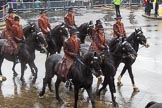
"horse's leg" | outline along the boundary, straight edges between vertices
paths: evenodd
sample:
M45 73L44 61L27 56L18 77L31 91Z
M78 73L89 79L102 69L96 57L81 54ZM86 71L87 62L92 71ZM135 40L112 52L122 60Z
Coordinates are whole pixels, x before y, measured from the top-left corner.
M59 102L63 102L64 101L60 98L59 93L59 86L61 82L62 81L57 78L55 85L56 94L56 98Z
M29 62L29 66L31 70L32 74L35 78L36 80L37 76L38 68L36 66L34 62L34 61L30 63Z
M99 90L97 93L98 97L99 96L102 90L106 89L106 88L108 84L107 78L105 76L104 78L103 85Z
M15 67L17 63L15 62L13 62L13 67L12 68L13 72L13 76L16 77L18 75L16 71L15 72Z
M0 75L2 75L2 73L1 69L4 58L2 57L0 57Z
M26 64L23 62L21 62L21 75L20 80L23 81L24 81L24 77L23 79L24 76L24 73Z
M45 91L48 81L51 80L45 77L43 80L43 85L42 90L39 94L39 97L42 97L45 93Z
M99 87L102 82L102 78L101 75L98 79L97 83L97 87L96 88L98 92Z
M122 76L123 76L126 71L127 68L126 65L125 65L120 75L119 74L117 85L119 86L123 86L122 82L121 81Z
M75 99L74 108L77 108L78 94L79 92L79 86L78 88L75 84L74 86L74 95L75 93L74 97Z
M116 93L115 85L114 80L113 76L112 78L111 76L108 81L109 81L109 87L111 94L112 101L114 106L118 106L118 103L116 101L116 96L115 98L114 93Z
M52 87L51 89L52 86L51 81L52 83L52 78L50 78L48 82L48 87L51 93L52 91L53 93Z
M86 90L87 92L92 104L92 108L95 108L95 102L92 92L92 86L91 86L87 89Z
M131 79L132 84L133 88L133 89L135 92L139 92L139 90L137 86L135 85L134 78L132 70L132 66L130 65L126 66L128 67L128 72Z

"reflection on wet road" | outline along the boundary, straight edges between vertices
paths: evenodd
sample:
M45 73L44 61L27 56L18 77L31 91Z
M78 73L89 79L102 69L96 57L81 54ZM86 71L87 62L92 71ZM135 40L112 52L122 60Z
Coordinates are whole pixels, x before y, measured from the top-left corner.
M116 100L119 104L119 108L143 108L148 102L152 100L162 102L162 83L161 85L162 79L162 49L161 51L162 43L162 24L160 20L155 20L147 19L141 16L143 12L142 10L138 10L131 12L122 10L123 12L122 14L123 20L128 36L133 32L136 27L142 27L144 34L148 39L148 41L151 47L147 49L143 47L140 48L136 62L133 65L133 71L136 83L140 90L138 93L134 92L131 83L128 73L123 76L122 81L124 85L120 88L116 87L117 91L116 96ZM60 95L64 101L64 104L58 103L55 98L55 93L50 93L47 88L45 97L41 100L38 96L39 91L41 90L43 79L45 72L45 63L46 55L36 52L36 58L35 62L38 69L38 77L36 83L32 84L32 75L28 66L24 76L25 80L25 83L23 83L19 80L20 78L20 64L16 65L16 70L19 75L13 79L13 75L12 68L13 63L5 60L2 66L2 71L3 75L7 77L6 81L0 84L0 108L72 108L74 103L73 97L73 93L67 89L63 83L61 84L60 91ZM86 13L82 16L76 16L76 21L78 25L85 22L89 22L90 18L94 23L96 19L102 19L108 38L112 36L112 26L115 22L114 17L114 13L105 11L99 11L95 12L92 10ZM95 97L96 103L96 108L113 108L111 101L111 96L109 91L109 87L107 87L108 91L102 93L102 94L99 98L95 95L97 80L94 76L93 93ZM78 105L79 108L91 108L91 104L89 100L86 92L84 92L83 95L80 95ZM117 79L117 77L122 70L123 64L121 64L117 72L115 79ZM52 83L54 91L54 84L56 77L54 77ZM62 17L58 20L63 21ZM53 26L57 24L53 23Z

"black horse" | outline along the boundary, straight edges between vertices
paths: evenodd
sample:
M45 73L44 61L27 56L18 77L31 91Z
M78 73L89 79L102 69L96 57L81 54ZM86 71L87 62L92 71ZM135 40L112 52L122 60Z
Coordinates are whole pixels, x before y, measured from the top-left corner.
M136 57L136 53L135 51L130 44L126 41L122 42L121 40L116 40L114 45L116 45L116 46L112 48L115 48L113 53L107 50L105 50L101 53L101 57L102 61L101 67L104 78L103 85L99 90L97 94L100 95L101 91L105 89L108 84L109 84L109 87L111 94L113 105L116 106L117 104L116 100L115 99L114 94L116 91L114 80L114 79L116 72L117 69L123 58L127 56L131 56Z
M95 103L94 99L92 95L92 86L93 78L92 73L94 72L94 75L99 76L101 71L99 64L100 63L100 59L98 54L94 52L95 53L89 53L85 54L81 61L81 59L77 58L77 59L69 71L68 75L70 80L71 78L74 85L75 97L75 101L74 108L77 108L78 94L80 88L85 88L90 98L92 103L92 107L95 108ZM59 76L57 74L57 70L56 72L55 67L56 65L62 57L58 54L55 54L47 58L45 65L46 67L46 71L45 78L43 80L43 86L42 90L39 95L39 96L43 96L45 92L45 89L48 83L49 90L50 89L51 91L51 81L54 75L57 75L57 80L56 81L55 85L56 93L56 98L58 101L62 101L62 100L59 95L59 86L62 81L64 82L66 81ZM93 68L95 71L92 71Z
M90 23L85 23L81 24L78 28L79 33L78 37L80 38L81 43L85 43L85 39L87 35L91 37L90 38L92 37L93 28L94 28L92 21L88 22Z
M42 52L45 52L45 47L46 43L41 32L36 29L35 24L30 24L30 35L26 38L24 42L19 44L18 47L19 50L17 55L20 61L21 65L21 75L20 79L23 81L24 78L23 78L26 65L27 63L30 66L32 74L33 74L35 80L37 78L37 74L38 70L36 66L35 65L34 61L35 57L35 51L36 49ZM2 73L1 69L4 58L10 61L14 62L13 68L12 69L14 73L14 76L18 75L17 74L15 70L15 64L16 66L15 60L15 56L13 55L2 53L0 53L0 75L2 75ZM0 45L0 52L4 44L7 44L4 40L3 44Z
M135 29L135 33L134 31L127 39L126 37L126 41L128 41L132 46L135 50L137 53L139 49L139 44L146 46L144 47L149 47L148 43L147 45L147 40L145 36L144 36L142 31L141 28L139 29ZM124 85L121 83L121 79L124 74L126 71L127 69L129 74L129 75L131 79L132 84L134 91L137 91L138 93L139 90L137 86L135 85L134 78L132 71L132 65L135 61L137 59L134 59L126 57L126 59L125 57L122 61L125 65L119 77L118 78L118 85L120 86Z
M61 51L61 49L63 45L63 43L66 37L67 39L69 35L68 36L68 32L65 24L63 23L59 25L58 25L54 28L50 31L52 32L47 36L47 41L48 45L47 49L49 54L51 55L57 53L55 52L60 53Z

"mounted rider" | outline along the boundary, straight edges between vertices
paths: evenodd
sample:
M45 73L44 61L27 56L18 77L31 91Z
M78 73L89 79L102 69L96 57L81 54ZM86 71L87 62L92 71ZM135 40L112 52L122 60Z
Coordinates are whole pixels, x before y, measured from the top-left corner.
M9 36L8 34L7 41L8 39L7 43L9 44L3 46L1 52L2 50L2 53L13 55L15 56L15 63L19 62L18 61L17 55L19 51L18 52L19 48L18 50L19 43L21 43L24 39L23 33L23 29L21 25L19 24L20 20L21 19L17 16L15 16L14 19L14 24L12 26L12 33L11 31L12 35Z
M68 11L68 12L64 17L64 21L67 26L69 30L73 28L77 28L77 27L75 23L75 17L73 12L73 8L69 8Z
M75 29L72 29L68 32L70 32L70 38L69 39L65 41L63 46L65 55L64 56L64 60L66 61L67 65L67 69L69 70L73 63L77 56L78 58L80 55L80 41L78 37L77 36L79 32Z
M94 35L95 35L98 29L98 26L101 25L102 25L102 24L101 20L97 19L99 20L96 20L96 23L94 29L92 31L92 41L94 39Z
M124 25L121 21L122 17L120 15L116 15L118 16L114 19L116 19L116 23L113 25L113 29L114 33L113 37L117 38L118 37L122 37L126 38L127 37L126 34L124 27Z
M68 80L68 73L75 60L80 56L80 43L81 43L78 37L77 36L79 32L75 29L72 29L68 32L70 32L70 37L65 41L63 46L65 55L64 56L62 60L60 61L60 65L58 64L57 68L58 74L59 74L64 78L66 79L64 80ZM71 82L67 81L66 86L68 87L70 83Z
M45 10L41 10L40 14L41 14L40 18L38 20L38 25L44 35L45 38L47 38L50 34L51 29L52 31L51 26L49 22L48 18L46 14L47 11Z
M104 31L104 29L102 25L99 25L94 36L94 38L90 46L89 51L92 52L90 51L95 51L100 52L104 50L104 49L108 49L108 45L106 43Z

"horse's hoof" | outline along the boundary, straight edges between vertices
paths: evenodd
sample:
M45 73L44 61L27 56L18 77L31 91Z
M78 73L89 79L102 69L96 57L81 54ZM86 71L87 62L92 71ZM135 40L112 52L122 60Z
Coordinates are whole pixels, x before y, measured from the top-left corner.
M134 92L140 92L140 89L139 91L138 87L134 88L133 87Z
M64 104L64 102L61 98L59 100L58 98L58 102L61 104Z
M39 94L39 98L40 97L44 96L44 94L42 90Z
M123 86L122 82L117 82L118 87L119 86Z
M119 107L118 103L117 102L113 102L113 106L115 107Z
M44 96L39 96L40 99L44 98Z

